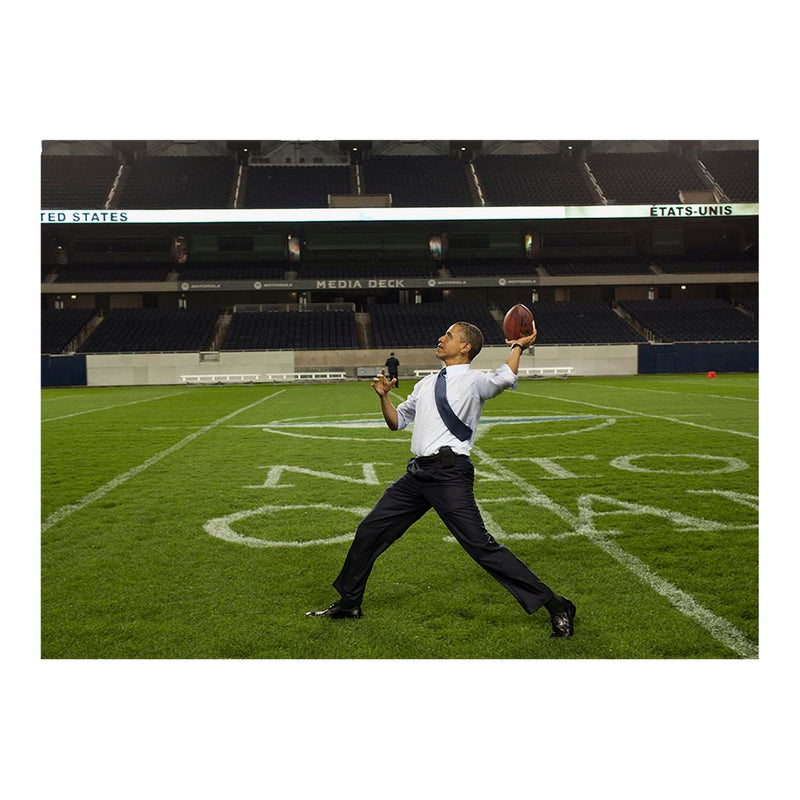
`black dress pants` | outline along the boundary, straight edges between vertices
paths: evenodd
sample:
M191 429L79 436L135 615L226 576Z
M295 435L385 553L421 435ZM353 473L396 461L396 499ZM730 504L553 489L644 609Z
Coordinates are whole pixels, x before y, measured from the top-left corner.
M390 485L376 505L359 525L343 566L333 585L347 604L360 605L374 561L415 522L432 507L459 543L473 559L510 592L528 613L533 613L554 596L554 592L532 572L528 566L492 537L486 529L474 498L474 467L468 456L455 456L453 465L445 465L435 460L411 459L404 475Z

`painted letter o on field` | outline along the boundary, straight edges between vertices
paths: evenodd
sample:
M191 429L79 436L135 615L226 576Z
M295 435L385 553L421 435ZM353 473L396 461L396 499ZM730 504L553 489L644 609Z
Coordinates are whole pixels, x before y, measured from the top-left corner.
M328 544L332 544L353 540L355 533L351 533L327 538L303 541L275 541L242 535L233 530L232 524L240 520L259 515L266 515L291 511L312 509L350 513L359 518L364 517L370 509L359 507L341 507L328 504L308 504L306 505L265 505L254 509L238 512L210 520L202 527L211 536L230 542L256 548L279 548L283 547L294 548Z
M687 475L702 474L716 474L740 471L748 469L749 465L740 458L702 454L630 454L616 458L609 462L610 466L622 470L643 473L683 474ZM657 469L640 466L632 463L636 460L645 458L652 459L696 459L707 462L717 462L718 466L712 468L702 467L693 470Z

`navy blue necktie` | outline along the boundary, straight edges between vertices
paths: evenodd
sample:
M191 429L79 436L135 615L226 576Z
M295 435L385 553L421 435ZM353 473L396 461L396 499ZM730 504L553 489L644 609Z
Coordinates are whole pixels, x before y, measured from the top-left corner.
M438 374L435 385L435 400L437 408L442 419L450 432L461 441L467 441L472 435L472 429L467 426L455 413L447 401L446 392L446 368L443 368Z

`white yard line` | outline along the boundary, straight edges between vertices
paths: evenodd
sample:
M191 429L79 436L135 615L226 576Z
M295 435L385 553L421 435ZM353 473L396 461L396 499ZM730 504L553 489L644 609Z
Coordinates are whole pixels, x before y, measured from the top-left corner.
M574 400L561 397L536 394L517 390L513 394L577 404L605 410L612 411L659 420L674 422L680 424L712 431L741 436L758 440L758 435L745 432L715 427L687 421L674 417L659 415L645 413L622 408L601 405L585 401Z
M499 461L475 446L472 452L500 475L523 492L523 498L533 505L543 507L556 514L570 526L573 532L582 535L629 570L641 581L668 600L677 610L695 621L713 637L741 656L747 658L757 658L758 648L740 631L724 618L718 616L698 603L693 597L659 576L638 558L625 551L601 532L585 530L580 518L530 484ZM492 519L493 529L499 534L499 525Z
M178 395L186 393L189 390L184 390L154 397L102 407L95 408L51 418L42 419L42 423L65 419L99 411L108 410L125 406L148 402Z
M604 536L593 535L587 538L602 550L628 569L640 580L668 600L677 610L696 621L717 640L744 658L758 658L758 647L733 625L723 618L716 615L701 605L690 595L671 584L652 571L644 562L621 548L617 543Z
M648 389L630 386L616 386L603 384L603 388L614 389L622 391L633 391L653 393L677 395L685 397L696 397L731 400L755 403L759 403L759 399L722 395L711 393L704 394L698 393L690 393L666 390ZM579 381L571 381L571 383L579 383ZM587 383L582 383L582 385L590 385Z
M68 516L106 495L111 491L167 456L175 452L190 443L203 434L224 423L241 413L257 406L267 400L278 395L287 390L282 389L274 393L218 419L195 432L190 434L175 444L155 455L86 495L80 501L62 507L50 515L42 524L41 530L44 532Z

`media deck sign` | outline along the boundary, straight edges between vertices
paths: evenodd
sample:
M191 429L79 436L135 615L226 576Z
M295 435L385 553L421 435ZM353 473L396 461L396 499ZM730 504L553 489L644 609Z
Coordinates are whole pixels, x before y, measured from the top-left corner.
M458 287L471 288L479 288L511 286L536 286L540 284L539 275L517 276L489 276L458 279L454 278L411 278L398 276L389 278L349 278L332 276L328 278L307 279L250 281L245 280L183 281L178 284L180 291L226 291L286 289L296 291L323 290L360 290L395 289L448 288Z

